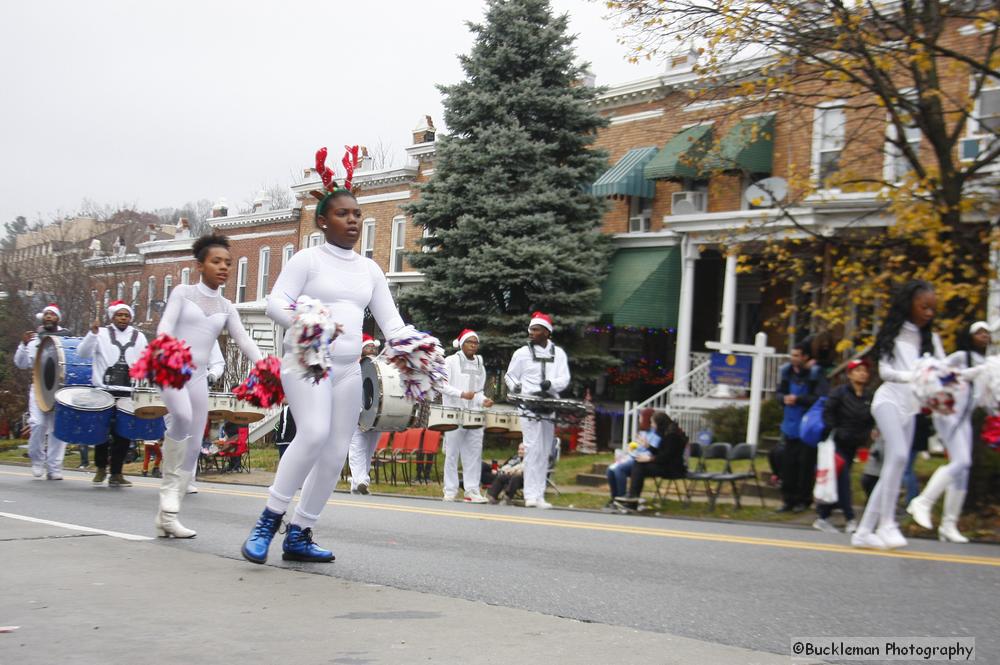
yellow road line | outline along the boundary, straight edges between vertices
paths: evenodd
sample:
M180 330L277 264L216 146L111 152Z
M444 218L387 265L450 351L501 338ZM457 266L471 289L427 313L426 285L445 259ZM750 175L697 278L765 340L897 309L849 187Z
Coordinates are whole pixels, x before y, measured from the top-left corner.
M327 505L370 510L378 510L481 521L552 527L644 536L772 547L810 551L873 556L937 562L1000 567L1000 557L891 550L887 551L858 549L848 546L780 539L729 535L670 529L625 525L617 525L594 522L524 516L498 515L447 510L438 508L418 507L393 503L381 504L330 499ZM201 486L198 492L224 495L257 498L263 499L267 496L266 490L252 490ZM133 484L137 487L156 490L160 485L134 479ZM0 471L0 475L30 477L29 473ZM65 480L89 482L91 478L67 476Z

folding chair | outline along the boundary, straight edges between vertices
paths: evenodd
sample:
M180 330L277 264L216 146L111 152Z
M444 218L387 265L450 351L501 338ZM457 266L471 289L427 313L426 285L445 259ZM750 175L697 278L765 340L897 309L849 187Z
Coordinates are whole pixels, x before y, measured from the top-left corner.
M397 467L402 469L403 483L410 484L409 466L421 443L424 429L412 428L402 433L398 433L393 439L392 455L389 462L392 466L392 484L396 484L397 477L396 472Z
M429 481L431 470L434 474L435 482L440 483L440 476L437 464L438 454L440 450L443 436L442 432L431 430L424 430L422 442L420 449L415 457L414 461L416 472L417 480L424 480Z
M706 462L716 459L727 460L731 447L730 443L717 442L703 448L696 471L688 475L687 499L690 504L693 485L700 481L704 484L705 493L709 500L710 507L714 509L714 497L710 483L721 473L728 471L728 467L721 472L708 471Z
M384 479L389 480L385 470L385 463L383 459L385 453L388 449L393 432L382 432L378 440L371 461L371 476L374 478L375 482L379 482L379 473L381 472Z
M720 494L723 483L730 483L735 505L737 509L741 508L741 495L738 484L739 481L753 479L758 491L761 507L765 505L763 495L755 465L755 451L753 446L748 443L739 443L731 449L727 458L727 466L726 471L715 476L716 488L715 493L716 499ZM747 467L742 470L738 470L733 467L733 462L747 460Z
M553 449L550 453L549 458L549 462L546 475L546 485L552 489L557 495L561 495L560 491L553 481L552 476L561 454L561 441L557 436L553 441Z

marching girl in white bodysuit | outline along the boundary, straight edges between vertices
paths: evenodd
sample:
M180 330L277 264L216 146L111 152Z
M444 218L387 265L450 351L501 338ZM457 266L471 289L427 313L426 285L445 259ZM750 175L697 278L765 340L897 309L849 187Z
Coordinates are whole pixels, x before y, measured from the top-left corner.
M413 329L404 325L392 298L385 275L375 262L353 251L361 230L361 211L358 202L348 189L336 189L322 198L316 209L316 221L327 242L297 252L282 270L269 297L266 314L291 333L294 313L288 307L302 295L320 300L330 312L330 319L344 328L331 347L329 374L317 383L302 374L293 350L292 338L286 333L281 381L297 427L296 435L280 460L267 505L240 551L249 562L265 563L271 541L297 489L303 488L283 544L283 560L326 562L334 560L334 554L312 542L312 529L337 483L361 409L362 392L359 359L362 348L362 324L367 306L387 339L398 337Z
M197 284L176 286L171 292L157 331L185 341L189 345L195 370L189 381L180 389L162 388L161 394L168 411L167 426L162 448L163 457L162 464L163 478L160 491L160 507L155 524L159 537L192 538L196 532L183 526L177 519L183 498L190 483L200 450L208 413L208 388L207 373L213 347L224 328L252 363L262 358L261 353L244 328L233 305L219 293L219 287L225 284L232 261L227 237L207 234L193 244L193 251L201 277Z
M874 349L879 359L879 374L883 381L873 397L872 413L885 444L881 475L867 503L857 531L852 535L851 544L856 547L880 549L904 547L908 544L899 529L895 517L895 510L904 471L912 444L916 416L920 408L912 383L917 362L923 354L930 354L942 360L945 356L939 337L931 329L937 303L933 286L925 281L914 280L907 283L894 294L886 319L878 334Z
M907 511L921 527L932 529L931 510L943 492L944 502L938 533L940 540L957 543L967 543L968 539L959 532L957 526L966 494L972 459L972 445L973 439L972 416L976 399L974 387L971 383L958 397L953 415L934 415L935 428L948 451L948 463L935 470L922 493L913 499L907 507ZM989 324L984 321L979 321L972 324L968 332L968 348L957 351L948 356L947 361L950 366L960 371L981 367L986 361L985 355L991 341Z

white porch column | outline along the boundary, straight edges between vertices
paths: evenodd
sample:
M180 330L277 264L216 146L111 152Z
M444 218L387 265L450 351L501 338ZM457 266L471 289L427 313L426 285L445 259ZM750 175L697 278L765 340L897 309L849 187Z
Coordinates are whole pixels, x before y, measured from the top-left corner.
M734 338L736 315L737 278L737 255L731 251L726 257L724 273L723 295L720 320L720 335L721 353L730 353L729 345L733 344ZM729 385L718 384L713 395L722 398L732 397L733 391Z
M680 292L674 372L674 385L673 394L683 394L689 392L687 377L690 367L691 340L693 317L693 295L695 284L695 262L698 256L697 250L687 234L682 237L681 247L682 273Z

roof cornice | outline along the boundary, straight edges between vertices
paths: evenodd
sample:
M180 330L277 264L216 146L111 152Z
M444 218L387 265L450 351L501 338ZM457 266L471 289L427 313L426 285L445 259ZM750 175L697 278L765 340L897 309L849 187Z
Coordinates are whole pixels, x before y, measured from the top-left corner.
M296 207L276 210L263 211L224 217L208 218L207 223L214 229L226 229L240 227L251 227L296 220Z

